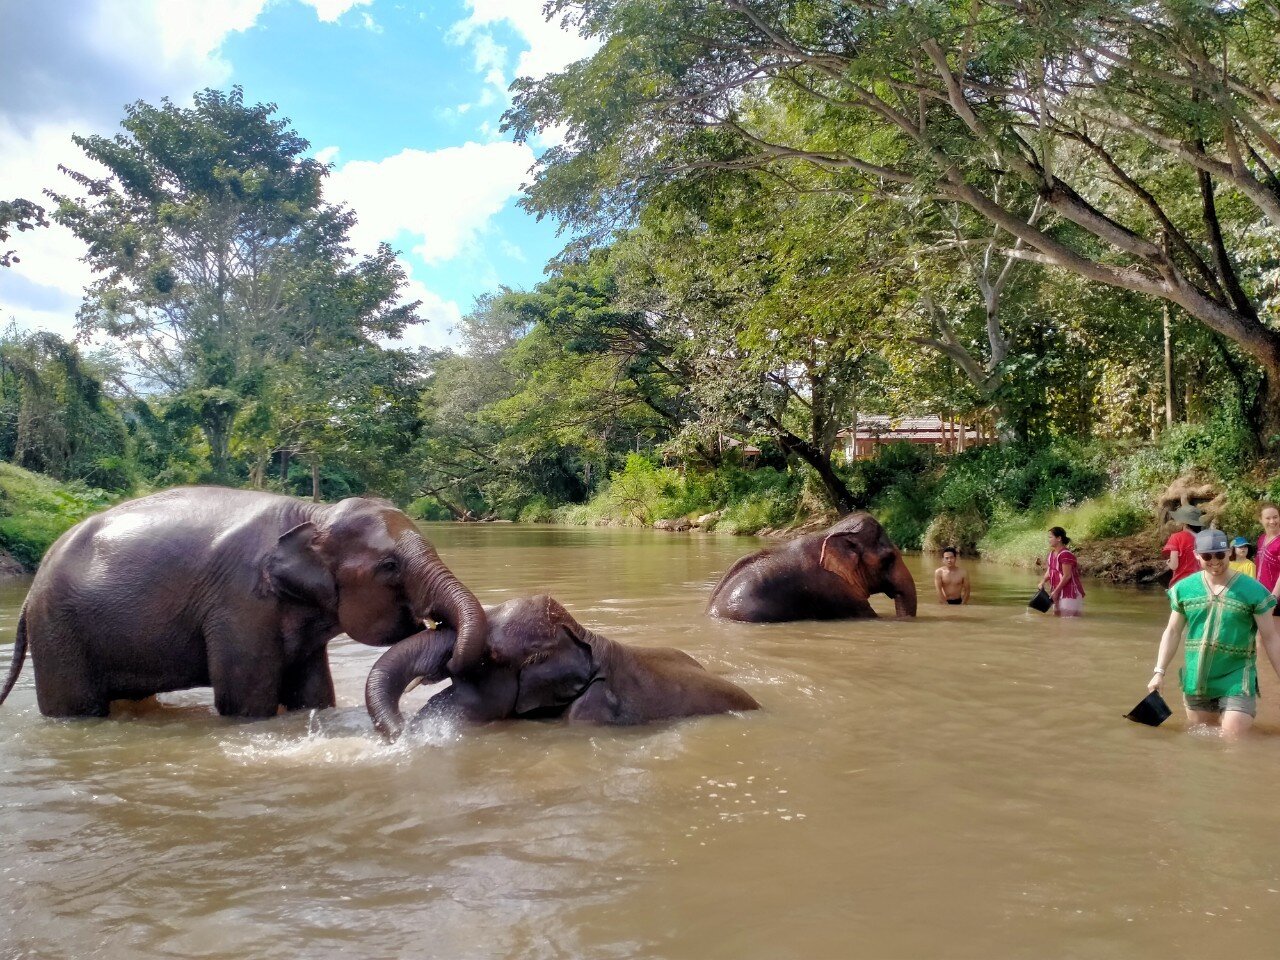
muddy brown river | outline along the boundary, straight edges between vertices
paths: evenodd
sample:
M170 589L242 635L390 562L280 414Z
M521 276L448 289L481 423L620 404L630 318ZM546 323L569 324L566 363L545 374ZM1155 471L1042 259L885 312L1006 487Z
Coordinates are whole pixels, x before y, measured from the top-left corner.
M330 648L340 707L247 724L218 719L207 690L167 695L165 708L101 721L47 721L36 710L30 662L0 715L0 958L713 958L1274 957L1280 946L1280 684L1265 666L1258 737L1236 744L1184 733L1181 710L1159 730L1120 718L1144 692L1166 611L1163 594L1089 584L1086 618L1058 621L1025 610L1035 574L971 562L975 605L942 608L931 601L931 561L912 558L923 601L918 620L750 625L711 622L700 613L712 583L756 541L727 537L584 529L429 525L443 558L485 603L550 591L584 624L626 643L679 646L752 692L764 710L637 729L572 728L549 721L472 727L436 724L388 748L374 735L362 703L363 680L379 651L339 639ZM10 644L25 585L0 591L0 636ZM414 709L431 690L405 698Z

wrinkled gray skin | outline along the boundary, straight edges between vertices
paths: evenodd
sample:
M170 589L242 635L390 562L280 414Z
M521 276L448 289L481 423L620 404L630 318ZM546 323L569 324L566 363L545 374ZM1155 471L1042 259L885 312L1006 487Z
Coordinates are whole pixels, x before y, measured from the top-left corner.
M706 612L714 617L747 622L765 622L876 617L868 599L871 593L883 593L894 599L897 616L916 616L917 596L914 581L899 552L876 519L866 512L856 512L823 531L741 558L721 579L712 592Z
M419 631L427 618L452 625L463 635L449 667L459 673L476 664L484 651L485 614L473 595L453 576L407 516L385 501L354 497L328 506L264 492L193 486L122 503L71 528L52 546L39 569L21 614L11 669L0 700L7 696L21 670L28 643L35 664L38 707L47 716L106 716L111 700L133 700L168 691L212 685L217 711L227 716L266 717L285 709L325 708L336 704L325 644L342 631L363 644L385 647Z
M487 609L489 631L485 656L480 665L465 676L452 675L453 685L433 696L420 715L439 712L478 722L512 718L533 719L562 718L570 722L596 724L637 724L679 717L758 709L759 704L738 686L705 670L695 659L674 648L629 647L583 628L554 598L540 596L513 600ZM436 683L452 676L447 664L457 635L451 629L426 630L388 650L373 666L366 685L366 703L375 726L387 740L395 740L405 727L398 700L417 681Z

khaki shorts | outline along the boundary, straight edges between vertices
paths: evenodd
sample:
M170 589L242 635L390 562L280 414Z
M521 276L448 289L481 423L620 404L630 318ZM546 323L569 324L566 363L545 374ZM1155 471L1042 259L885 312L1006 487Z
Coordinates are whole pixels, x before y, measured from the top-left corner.
M1252 695L1240 695L1217 697L1210 697L1185 695L1184 698L1187 709L1199 712L1220 713L1227 711L1233 711L1245 713L1252 717L1256 717L1256 697Z

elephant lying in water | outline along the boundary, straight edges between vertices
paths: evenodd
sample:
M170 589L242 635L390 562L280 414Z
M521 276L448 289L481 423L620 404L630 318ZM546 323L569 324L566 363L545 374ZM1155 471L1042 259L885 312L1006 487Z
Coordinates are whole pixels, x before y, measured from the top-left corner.
M825 530L742 558L716 583L706 613L719 618L750 622L771 622L812 619L835 619L877 616L868 601L870 593L882 592L895 600L897 616L916 616L917 596L914 581L898 549L889 539L882 526L868 513L857 511Z
M475 722L512 718L533 719L562 717L572 722L602 724L636 724L679 717L758 709L758 702L738 686L705 670L696 660L678 649L630 647L583 628L554 598L542 596L511 600L486 610L489 629L484 661L464 675L451 674L447 666L457 635L449 628L423 631L392 648L375 663L366 685L366 703L375 726L387 740L395 740L405 727L398 700L416 681L436 683L452 676L453 684L431 698L423 712L442 710Z
M463 635L450 667L458 672L477 662L484 651L485 617L477 599L451 574L408 516L384 501L353 497L328 506L269 493L193 486L125 502L78 524L61 536L44 558L21 613L10 673L0 694L2 703L16 681L30 643L39 711L48 716L106 716L111 700L139 700L157 693L211 685L219 714L262 718L286 709L325 708L336 703L325 644L342 631L364 645L387 646L421 630L424 618L448 622Z

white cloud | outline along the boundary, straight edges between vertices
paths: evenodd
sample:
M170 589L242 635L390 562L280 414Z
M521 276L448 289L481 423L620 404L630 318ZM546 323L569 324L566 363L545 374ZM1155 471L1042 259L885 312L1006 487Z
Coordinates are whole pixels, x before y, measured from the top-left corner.
M49 227L13 234L5 246L16 251L21 261L0 272L0 314L6 321L12 316L21 326L53 329L66 336L73 328L82 290L91 279L91 271L80 261L85 246L67 229L52 223ZM76 186L56 169L60 162L83 172L99 175L103 172L88 161L71 140L73 124L44 125L25 135L13 124L0 117L0 179L6 199L23 197L49 208L53 204L41 193L46 186L64 190Z
M452 25L447 35L452 42L471 45L476 73L483 75L485 86L477 103L457 107L459 115L472 106L487 107L496 102L508 103L507 49L494 38L493 29L502 24L513 30L529 47L518 56L514 76L543 77L595 52L599 45L597 40L581 36L573 26L564 26L558 21L549 22L543 17L542 0L466 0L471 16Z
M6 92L0 107L0 116L24 132L47 123L76 122L95 131L109 128L119 121L125 104L137 99L188 98L193 89L223 82L230 69L215 53L228 32L250 27L268 0L235 0L226 4L205 3L201 0L175 0L140 3L133 0L67 0L53 4L11 3L4 6L4 28L0 32L0 88Z
M359 219L350 237L360 252L372 252L380 242L411 245L411 252L429 264L441 263L477 250L492 218L517 194L534 159L530 147L507 142L471 143L429 152L411 148L379 161L350 161L337 167L326 181L325 196L331 202L348 204ZM457 303L437 295L412 276L412 266L402 258L401 263L410 277L404 299L421 301L420 313L428 322L408 329L402 339L388 342L394 346L439 348L456 344L455 330L463 314ZM513 248L500 237L494 241L510 255ZM316 155L334 156L325 149Z
M567 141L569 129L566 124L555 124L542 129L532 140L535 146L541 149L548 149L552 147L562 145Z
M348 11L357 6L369 5L373 0L302 0L300 1L314 9L320 22L335 23Z
M490 35L481 33L475 36L472 43L472 50L476 71L486 73L486 80L490 80L494 74L501 77L506 64L507 49L501 45Z
M599 46L598 40L581 36L574 26L565 27L558 21L548 22L543 15L543 0L466 0L472 15L454 25L450 33L453 38L463 42L470 40L474 45L481 38L492 40L491 27L504 22L523 38L530 48L520 54L515 70L516 76L531 76L536 79L560 70L569 64L592 54Z
M503 142L482 144L468 143L431 152L409 149L380 161L350 161L331 173L326 186L326 198L352 206L359 219L351 237L359 250L370 251L381 241L394 242L406 233L414 245L412 251L430 264L450 260L475 241L491 219L517 194L534 159L529 146Z
M409 302L420 301L418 312L425 319L424 323L409 327L401 338L386 340L388 346L405 348L424 347L435 349L456 345L456 329L460 322L462 314L460 307L453 301L447 300L431 291L420 282L413 279L411 273L404 299Z
M167 62L179 62L194 58L201 60L214 55L230 32L244 32L253 27L268 0L163 0L149 8L132 0L105 0L99 10L99 21L103 36L114 42L122 26L132 24L145 30L153 17L158 27L162 54ZM150 46L144 34L138 38L143 46Z

